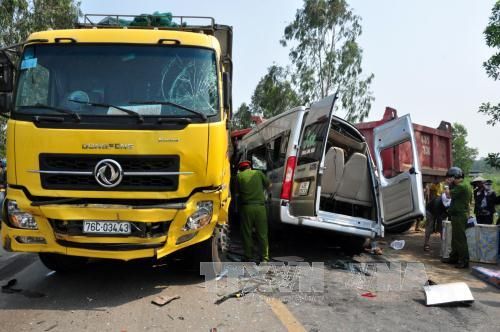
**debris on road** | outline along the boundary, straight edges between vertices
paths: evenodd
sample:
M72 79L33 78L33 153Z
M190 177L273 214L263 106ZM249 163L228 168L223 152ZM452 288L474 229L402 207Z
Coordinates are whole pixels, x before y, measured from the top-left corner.
M474 298L467 284L463 282L458 282L456 283L451 283L445 284L424 286L424 290L426 299L426 306L437 305L458 303L469 304L474 303Z
M22 290L20 289L16 289L12 288L13 286L17 284L17 279L11 279L6 284L1 287L2 289L2 293L6 293L9 294L22 292Z
M368 298L374 298L377 296L371 292L367 292L360 295L363 297Z
M228 294L223 296L214 302L214 304L218 305L222 303L231 298L240 298L252 292L258 288L260 284L253 284L255 285L247 286L237 291Z
M171 296L159 295L161 296L157 296L154 300L153 298L152 303L159 306L163 306L177 299L180 299L180 296L176 295L177 296Z
M55 324L46 329L43 331L47 332L57 327L59 325Z
M280 257L272 257L272 260L278 262L304 262L304 258L303 257L293 256L284 256Z
M395 241L391 242L390 247L395 250L400 250L404 248L405 244L405 240L393 240Z
M500 270L495 270L477 266L473 266L475 267L472 267L472 274L487 283L498 288L500 288Z
M367 276L373 276L365 269L360 268L362 267L361 263L355 260L337 260L329 265L332 269L336 269L343 270L355 273L359 273L364 275Z
M428 279L425 285L428 286L438 285L437 284L437 283L430 279Z
M366 252L373 255L383 255L383 251L382 248L378 247L374 247L376 248L366 248L365 251Z

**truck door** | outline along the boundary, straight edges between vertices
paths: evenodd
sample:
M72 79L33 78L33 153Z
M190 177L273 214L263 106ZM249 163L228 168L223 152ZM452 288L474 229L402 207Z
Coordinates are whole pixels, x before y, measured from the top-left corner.
M291 214L295 216L316 216L319 208L319 199L320 191L319 184L321 183L320 178L324 164L324 157L326 148L327 138L330 127L336 95L331 95L311 105L302 128L302 132L300 137L296 168L294 173L290 209Z
M382 210L382 221L385 227L391 228L423 216L425 212L422 177L415 138L411 119L409 114L386 123L378 127L374 128L374 151L380 183L381 202ZM412 164L406 166L407 170L391 178L384 177L384 167L382 159L382 152L387 149L393 148L401 144L405 144L404 151L411 156Z

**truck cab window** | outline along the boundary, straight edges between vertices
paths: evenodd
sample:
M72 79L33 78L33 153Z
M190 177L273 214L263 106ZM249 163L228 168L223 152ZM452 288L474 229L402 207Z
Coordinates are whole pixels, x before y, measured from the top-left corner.
M50 74L48 69L41 65L37 65L36 67L21 70L25 78L25 79L20 82L19 91L17 98L17 106L24 106L38 104L47 104L48 101L49 91Z

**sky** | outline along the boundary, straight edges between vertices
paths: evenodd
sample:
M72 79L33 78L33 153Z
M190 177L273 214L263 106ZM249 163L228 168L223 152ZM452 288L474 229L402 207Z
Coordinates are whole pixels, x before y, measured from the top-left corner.
M438 1L426 0L413 1L405 0L347 0L354 12L362 18L363 33L358 41L363 50L363 72L376 75L371 88L375 99L367 121L381 119L386 106L396 107L399 115L410 113L413 122L435 128L443 121L462 123L469 131L469 146L478 148L480 157L486 156L488 152L500 152L500 128L486 125L487 117L476 112L482 102L500 102L500 81L495 82L486 75L482 65L495 51L486 46L483 34L495 0L442 0ZM209 1L179 0L160 1L112 0L82 0L81 6L83 13L116 14L135 14L159 12L171 12L175 15L208 16L214 17L217 23L233 26L233 60L234 66L233 101L235 109L243 102L249 103L252 94L259 80L273 63L285 66L290 64L288 50L279 43L286 25L292 21L296 12L302 5L302 0L213 0Z

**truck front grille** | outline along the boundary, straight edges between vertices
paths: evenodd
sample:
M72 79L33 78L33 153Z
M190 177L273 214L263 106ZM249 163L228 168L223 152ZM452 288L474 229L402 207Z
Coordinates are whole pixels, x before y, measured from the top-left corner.
M179 168L180 166L179 156L173 155L109 155L65 154L40 154L39 157L41 184L44 189L111 191L176 191L178 187ZM97 182L94 173L96 165L104 159L111 159L119 163L123 171L123 178L119 185L115 187L109 188L104 187ZM132 176L129 176L130 173L136 173ZM166 175L162 173L171 173Z

